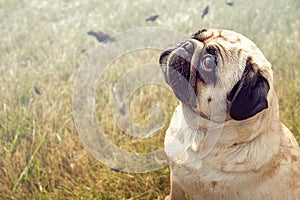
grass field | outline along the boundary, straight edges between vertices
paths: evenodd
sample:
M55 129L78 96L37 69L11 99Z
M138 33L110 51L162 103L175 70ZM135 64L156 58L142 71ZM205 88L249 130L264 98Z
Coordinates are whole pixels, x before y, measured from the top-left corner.
M116 172L101 163L86 151L76 131L72 116L72 97L74 80L81 64L99 43L86 33L91 30L101 30L112 35L131 29L152 26L170 29L190 35L202 28L212 27L229 29L242 33L254 41L273 65L275 77L275 85L278 95L282 120L293 133L300 143L300 27L300 1L294 0L255 0L250 2L239 0L233 0L234 6L225 5L226 1L177 0L115 1L94 0L90 1L66 0L41 1L1 0L0 5L0 79L0 199L163 199L169 193L169 171L168 167L152 172L139 174ZM103 87L100 83L97 89L96 105L98 121L109 139L126 151L141 152L145 153L163 148L163 133L166 127L155 137L144 140L125 135L118 137L122 132L114 123L107 96L113 86L126 70L145 63L157 63L160 50L142 50L122 57L112 63L103 80L109 86ZM132 100L136 108L129 107L132 118L142 124L149 122L148 112L152 104L158 101L170 116L177 102L172 93L164 88L156 86L148 86L137 90ZM159 13L159 18L153 22L145 22L146 17ZM201 20L202 11L208 4L210 8L208 14ZM159 98L162 91L166 93L164 99ZM40 90L40 95L35 92L34 85Z

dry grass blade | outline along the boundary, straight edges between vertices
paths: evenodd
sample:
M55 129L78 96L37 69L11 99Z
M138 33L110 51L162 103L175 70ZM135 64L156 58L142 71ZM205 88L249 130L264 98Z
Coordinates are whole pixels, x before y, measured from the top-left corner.
M22 182L23 181L25 176L28 176L28 172L34 161L34 158L35 160L37 154L45 142L46 140L46 133L44 133L44 134L40 140L38 144L30 158L27 164L21 173L18 179L14 185L14 186L11 192L11 195L15 195L14 194L18 188L18 187ZM33 133L34 135L34 132Z

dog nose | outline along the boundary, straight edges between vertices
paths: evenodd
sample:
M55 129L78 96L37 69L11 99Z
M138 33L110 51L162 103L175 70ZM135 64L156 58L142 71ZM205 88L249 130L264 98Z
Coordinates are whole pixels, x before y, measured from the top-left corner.
M193 54L194 52L194 44L192 42L188 41L182 45L182 49L183 47L188 53Z

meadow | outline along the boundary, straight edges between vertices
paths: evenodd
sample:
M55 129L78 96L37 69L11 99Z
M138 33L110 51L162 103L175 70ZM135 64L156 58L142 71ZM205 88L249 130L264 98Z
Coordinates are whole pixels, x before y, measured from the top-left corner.
M255 0L251 1L233 0L234 4L230 6L225 1L191 0L175 0L115 1L93 0L89 1L67 0L40 1L36 0L0 0L0 7L0 102L0 199L163 199L169 193L169 167L145 173L135 173L119 172L103 164L88 152L78 135L73 118L72 99L75 78L82 64L100 43L86 33L91 30L104 32L113 36L134 28L158 27L176 31L189 36L201 29L210 27L228 29L241 33L255 42L273 66L275 85L279 100L281 118L300 143L300 0ZM96 107L97 118L108 139L125 151L146 153L162 149L164 133L173 110L178 102L169 89L155 85L150 85L136 90L127 109L133 120L142 125L149 123L149 110L154 103L160 103L167 116L166 124L154 138L138 139L123 132L114 122L108 96L118 79L131 68L149 63L157 63L161 50L157 49L143 49L123 56L112 62L96 89ZM158 14L158 19L152 22L145 21L146 17ZM202 20L201 15L205 6L209 6L209 13Z

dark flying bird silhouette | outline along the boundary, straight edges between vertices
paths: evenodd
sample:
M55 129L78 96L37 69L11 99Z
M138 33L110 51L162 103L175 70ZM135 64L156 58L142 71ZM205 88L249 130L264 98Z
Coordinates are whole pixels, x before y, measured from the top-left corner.
M235 5L234 4L234 2L226 2L226 5L231 6Z
M121 172L123 168L121 167L117 167L115 168L111 168L111 171L120 172Z
M41 95L41 92L39 88L35 85L34 86L34 90L36 94Z
M124 102L123 102L119 109L120 113L124 116L126 113L126 106Z
M205 15L207 15L209 11L209 6L208 6L203 10L201 18L203 19Z
M155 15L151 16L144 20L147 21L151 21L152 22L156 20L159 16L160 15Z
M88 31L90 32L87 32L87 34L93 36L100 42L104 42L104 43L109 41L111 42L116 41L115 38L114 38L107 34L102 32L103 31L96 32L92 31Z

